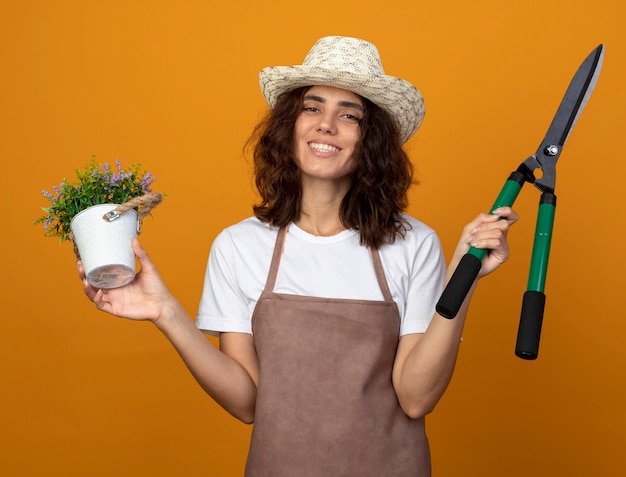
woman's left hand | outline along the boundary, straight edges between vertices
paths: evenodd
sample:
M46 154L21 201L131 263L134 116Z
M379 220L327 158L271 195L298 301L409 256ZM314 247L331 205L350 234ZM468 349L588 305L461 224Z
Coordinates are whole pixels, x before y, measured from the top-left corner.
M482 213L478 216L465 227L460 240L455 251L454 260L458 262L462 256L468 252L470 246L480 249L489 249L482 263L478 278L482 277L492 272L508 259L509 255L509 248L507 240L507 234L509 229L518 219L518 215L509 207L500 207L490 214Z

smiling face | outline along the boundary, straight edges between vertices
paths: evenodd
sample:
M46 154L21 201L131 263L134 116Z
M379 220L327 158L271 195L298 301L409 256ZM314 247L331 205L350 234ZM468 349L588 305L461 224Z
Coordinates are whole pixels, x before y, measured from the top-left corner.
M342 89L324 86L313 86L304 94L301 112L296 120L294 134L296 161L301 171L303 180L309 179L328 180L349 185L356 166L353 156L356 145L360 139L360 122L364 114L364 103L358 95Z

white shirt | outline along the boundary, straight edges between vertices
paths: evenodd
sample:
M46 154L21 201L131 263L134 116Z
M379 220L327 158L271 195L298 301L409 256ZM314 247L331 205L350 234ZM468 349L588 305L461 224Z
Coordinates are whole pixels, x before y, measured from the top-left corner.
M204 286L196 322L200 329L214 333L225 332L251 333L251 317L266 282L278 230L252 217L221 231L213 243L206 271ZM274 291L278 293L333 298L383 300L368 247L359 244L358 232L347 229L331 237L313 236L291 223L288 230ZM423 223L409 216L403 215L411 227L404 238L398 237L394 243L383 245L379 252L392 297L398 306L401 319L400 335L424 332L435 312L435 306L442 289L445 272L445 264L440 242L435 232Z

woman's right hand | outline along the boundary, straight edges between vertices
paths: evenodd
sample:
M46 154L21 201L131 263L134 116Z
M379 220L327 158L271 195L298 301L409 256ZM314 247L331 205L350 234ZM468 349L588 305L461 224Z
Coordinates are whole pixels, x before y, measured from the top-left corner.
M150 259L145 249L139 243L135 238L132 244L134 252L139 260L141 268L132 282L120 288L108 289L99 289L94 287L87 282L81 260L77 262L80 277L83 283L85 293L90 300L94 302L98 309L120 317L136 320L147 320L155 322L163 318L174 305L175 300L171 295L158 273L154 264Z

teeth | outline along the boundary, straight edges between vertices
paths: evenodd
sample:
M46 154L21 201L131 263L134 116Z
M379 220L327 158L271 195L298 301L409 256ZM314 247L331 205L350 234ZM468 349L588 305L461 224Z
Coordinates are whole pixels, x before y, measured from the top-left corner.
M330 145L317 143L310 143L309 146L313 149L320 152L336 152L340 151L340 149L336 147Z

